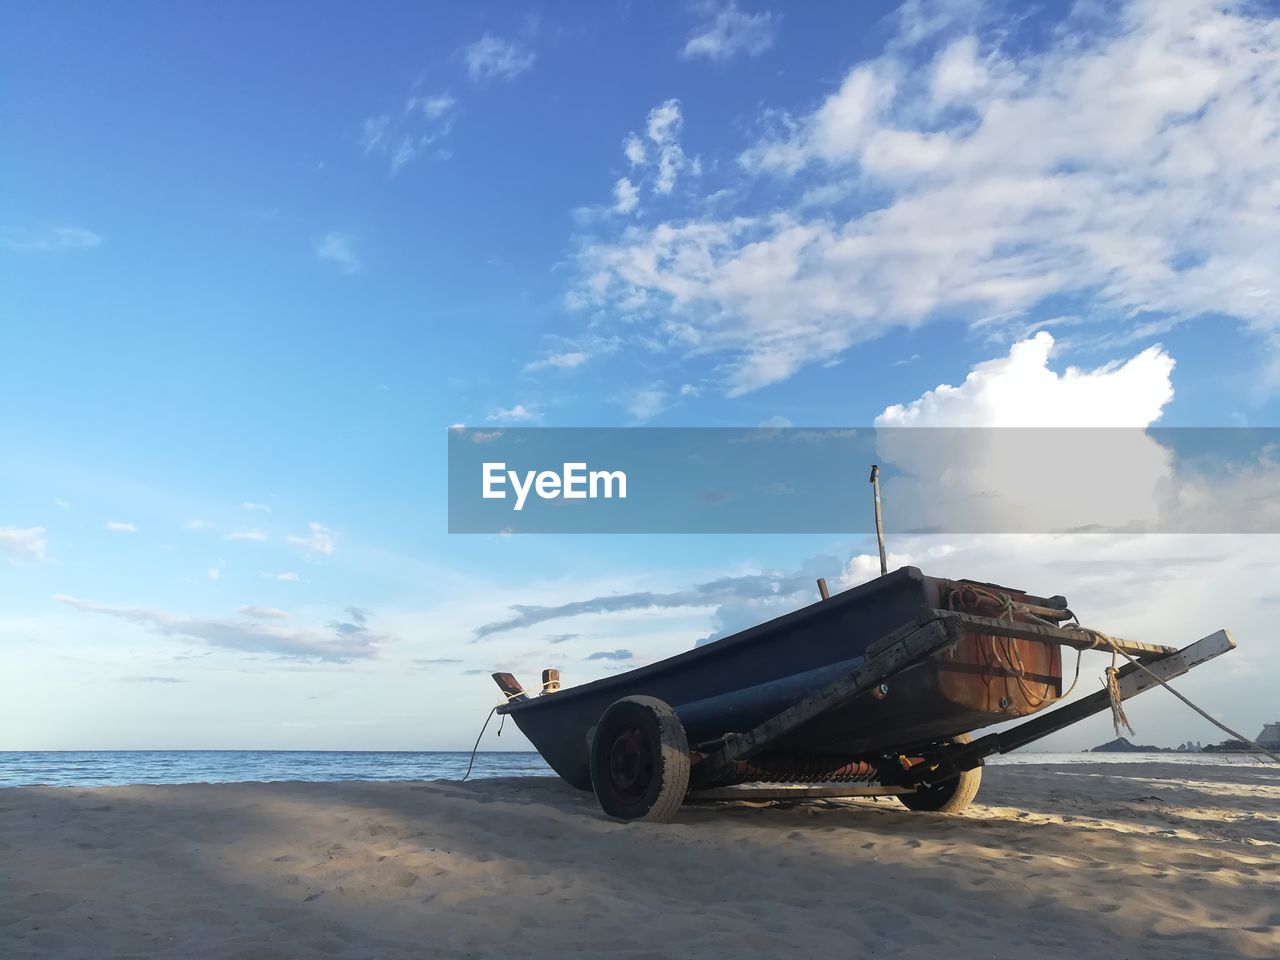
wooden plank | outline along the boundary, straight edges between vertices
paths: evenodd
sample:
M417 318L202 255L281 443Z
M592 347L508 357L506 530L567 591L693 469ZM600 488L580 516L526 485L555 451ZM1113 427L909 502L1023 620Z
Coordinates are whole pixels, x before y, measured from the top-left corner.
M1084 632L1045 624L1023 623L952 611L939 611L939 615L974 633L986 633L1048 643L1055 643L1081 650L1110 650ZM1157 656L1161 657L1178 652L1175 647L1129 640L1123 638L1111 637L1119 649L1136 658Z

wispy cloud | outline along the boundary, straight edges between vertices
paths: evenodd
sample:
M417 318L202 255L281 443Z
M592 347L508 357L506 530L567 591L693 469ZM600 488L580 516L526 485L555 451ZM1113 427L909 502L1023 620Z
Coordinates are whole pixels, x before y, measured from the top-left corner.
M120 682L135 683L160 684L177 684L189 682L187 680L168 676L152 675L140 675L138 676L127 676L119 678Z
M634 390L625 400L626 407L631 416L639 421L648 420L665 410L670 405L671 395L664 383L660 382Z
M263 542L269 540L269 535L264 531L257 529L248 529L230 532L223 539L227 541L240 541Z
M308 524L308 534L304 536L294 535L289 535L287 539L289 543L303 547L310 554L324 556L332 555L335 548L335 540L331 530L323 524L313 521Z
M575 350L551 354L545 357L527 364L524 369L529 372L550 369L566 370L577 368L586 362L589 358L589 353Z
M263 578L274 580L278 582L298 582L302 578L295 572L287 571L281 572L262 572Z
M218 581L220 578L221 572L220 568L209 568L207 572L207 579L211 581Z
M683 48L682 55L687 59L702 57L721 62L740 54L756 56L773 46L780 18L769 11L754 14L743 12L732 1L718 8L713 17L696 28Z
M64 511L69 511L72 505L69 501L60 498L56 498L51 501L53 505Z
M476 82L483 82L495 78L509 80L529 70L537 59L534 52L516 42L485 33L482 37L464 48L463 55L470 78Z
M379 155L387 157L393 174L414 160L424 156L446 159L450 152L440 144L450 134L459 101L449 92L424 94L414 92L406 100L402 108L369 116L362 123L358 141L365 155Z
M105 529L114 532L129 533L133 533L137 532L137 526L131 522L113 521L106 521Z
M699 584L684 590L665 593L646 591L604 596L552 606L512 605L513 617L481 626L475 632L476 640L484 639L504 632L527 628L552 620L586 615L619 613L652 609L711 608L728 601L758 598L762 596L787 595L801 591L812 592L814 580L807 569L793 574L760 573L727 577ZM830 558L821 558L829 566L834 563Z
M260 504L252 502L245 502L241 504L241 508L246 511L255 512L263 512L270 513L272 508L268 505Z
M597 651L589 654L584 659L588 661L596 661L600 660L615 661L624 661L633 659L634 655L630 650L624 649L617 649L610 651Z
M335 264L342 273L354 274L363 269L363 264L356 252L354 239L348 234L337 232L330 232L314 240L313 245L316 256L321 260Z
M521 404L505 409L498 409L490 413L489 419L494 422L505 423L535 422L541 419L541 414L536 411Z
M13 250L39 252L53 252L98 247L102 241L99 235L83 227L42 224L24 227L10 226L0 228L0 245Z
M12 561L37 561L46 559L47 540L45 527L22 528L12 527L0 527L0 553L6 556Z
M201 531L213 529L214 524L209 521L198 519L188 520L185 525L188 530L193 531Z
M313 629L260 623L256 621L184 616L156 609L117 606L65 595L56 595L54 599L81 611L113 617L143 626L160 635L198 640L216 647L251 653L260 653L292 658L341 662L375 658L387 637L369 632L364 616L357 622L344 621L332 624L328 633Z

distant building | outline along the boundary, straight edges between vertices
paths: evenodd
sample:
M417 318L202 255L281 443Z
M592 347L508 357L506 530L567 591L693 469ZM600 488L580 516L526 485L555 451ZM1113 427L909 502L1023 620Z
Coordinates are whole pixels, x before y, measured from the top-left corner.
M1260 745L1269 749L1280 748L1280 722L1273 722L1265 725L1262 731L1256 739Z

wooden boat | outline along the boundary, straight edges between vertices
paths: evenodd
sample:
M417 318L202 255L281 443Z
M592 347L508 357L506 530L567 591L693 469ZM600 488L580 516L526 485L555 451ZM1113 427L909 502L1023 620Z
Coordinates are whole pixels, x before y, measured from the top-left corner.
M909 808L954 812L969 804L977 790L983 757L1030 742L1112 704L1105 691L1020 725L1025 728L971 740L971 731L1039 713L1063 695L1062 647L1114 649L1130 658L1180 672L1215 655L1234 646L1224 630L1181 653L1172 647L1121 640L1078 627L1064 597L1042 597L994 584L932 577L909 566L753 628L644 667L572 688L559 689L558 678L545 673L543 692L533 696L508 673L493 674L508 699L497 710L510 716L558 775L577 788L594 791L606 812L623 819L666 819L687 800L725 798L733 785L748 782L827 785L783 788L786 795L895 794ZM1133 664L1119 671L1123 697L1155 684ZM1041 722L1066 711L1066 717L1048 724Z

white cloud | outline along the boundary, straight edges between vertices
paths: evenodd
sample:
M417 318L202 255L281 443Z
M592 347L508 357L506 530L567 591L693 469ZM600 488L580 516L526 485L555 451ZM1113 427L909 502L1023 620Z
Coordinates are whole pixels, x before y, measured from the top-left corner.
M359 272L363 266L362 262L355 252L354 240L350 235L337 232L330 232L315 240L313 244L316 256L323 261L333 262L343 273L352 274Z
M664 383L656 383L639 389L629 395L626 400L626 407L631 416L641 421L650 419L666 409L670 401L670 394Z
M241 507L244 511L256 512L263 512L270 513L272 508L268 505L260 504L252 502L242 502Z
M741 53L755 57L773 46L779 18L769 11L753 14L742 12L732 1L722 6L710 21L697 27L683 48L682 55L686 58L705 57L714 61L725 61Z
M135 524L131 522L109 521L105 525L105 529L113 532L132 533L138 532Z
M625 139L623 145L623 152L630 165L634 167L644 163L647 157L647 152L643 140L632 131Z
M309 533L305 536L288 535L288 543L304 547L308 553L317 555L328 556L334 554L335 542L332 532L323 524L313 521L308 524ZM289 579L284 576L278 579Z
M51 501L53 505L64 511L70 510L72 505L69 501L60 498L56 498Z
M534 52L514 42L485 33L482 37L465 48L463 54L470 78L474 81L480 82L495 78L509 80L530 69L536 60Z
M269 535L264 531L257 529L248 529L230 532L223 539L229 541L240 541L263 542L269 539Z
M0 246L19 251L52 252L98 247L102 241L99 235L88 229L77 226L43 224L34 226L20 227L12 226L0 228Z
M533 422L541 419L541 414L536 411L521 404L517 404L509 409L498 409L492 412L489 417L491 421L503 423Z
M1127 361L1090 370L1069 367L1060 375L1048 366L1055 340L1048 332L1041 332L1012 346L1008 356L977 364L959 387L941 385L908 404L890 405L875 421L877 427L1146 427L1155 422L1174 395L1171 377L1175 361L1159 347L1148 348Z
M348 610L349 620L329 624L330 632L236 620L177 615L162 610L116 606L66 595L58 595L53 598L78 610L109 616L144 626L161 635L201 640L211 646L252 653L265 653L283 657L340 662L375 658L387 637L371 633L367 628L367 613L354 608Z
M207 572L207 579L211 581L216 581L220 579L220 568L209 568Z
M1202 313L1226 314L1280 345L1280 289L1272 267L1280 258L1280 21L1250 16L1241 5L1192 0L1176 5L1141 0L1104 16L1077 11L1042 52L1000 47L1001 34L957 38L920 71L918 51L896 43L879 59L855 65L823 103L797 117L766 111L773 130L741 153L743 173L776 177L775 187L795 200L767 210L743 208L738 215L681 217L583 246L583 279L569 303L618 317L632 330L645 321L655 348L724 353L725 389L735 395L778 381L897 326L913 326L946 315L976 324L1013 324L1052 296L1088 296L1087 319L1119 318L1135 338ZM846 200L853 195L877 198L852 216Z
M444 116L456 107L458 103L457 99L448 93L443 93L434 95L411 97L406 104L406 112L418 112L427 120L436 120Z
M0 527L0 553L8 556L11 561L36 561L45 559L47 546L46 530L42 527L21 528L13 527Z
M186 522L186 529L193 531L201 531L211 529L214 525L209 521L198 519L193 519Z
M267 579L271 579L280 582L298 582L301 578L296 572L288 571L273 573L269 572L265 572L261 575Z
M575 350L552 354L539 360L531 362L524 367L526 371L534 371L546 369L574 369L587 362L589 356L588 352ZM457 427L465 429L464 425L458 423Z
M614 200L613 211L620 214L627 214L632 212L637 208L639 200L639 188L626 177L622 177L614 184Z

